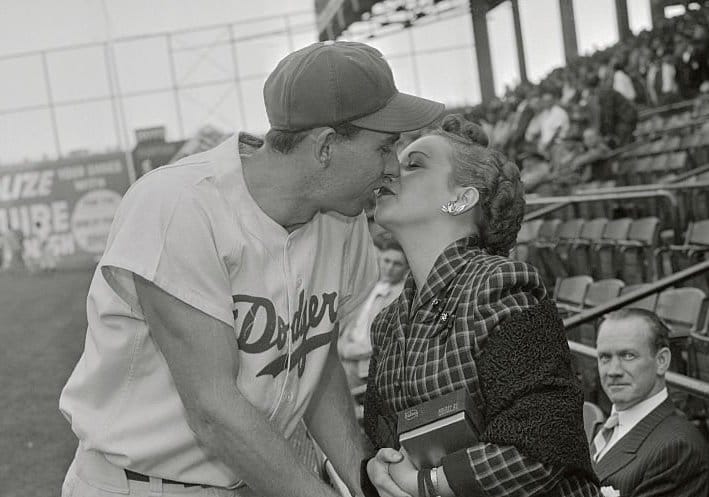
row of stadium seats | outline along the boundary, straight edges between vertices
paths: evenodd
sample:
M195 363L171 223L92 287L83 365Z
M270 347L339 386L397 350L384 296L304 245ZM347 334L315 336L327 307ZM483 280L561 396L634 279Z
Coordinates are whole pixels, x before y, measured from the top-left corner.
M671 371L688 375L704 381L709 381L709 324L707 313L709 306L709 298L705 292L696 288L671 288L630 303L626 307L641 308L655 313L670 327L670 348L672 352ZM587 275L558 279L554 292L555 299L562 315L569 316L597 306L623 295L642 288L646 285L627 285L620 279L595 280ZM587 400L604 404L595 361L588 358L575 358L575 364L579 375L583 382ZM674 391L672 395L674 402L693 419L706 419L707 405L680 392ZM567 330L569 339L592 347L596 347L597 323L586 323Z
M667 232L660 237L660 221L657 217L651 216L637 219L625 218L610 220L604 217L587 220L576 218L565 221L558 219L534 220L523 223L512 255L515 259L528 261L537 267L548 286L552 287L557 278L579 275L588 275L597 279L620 278L629 284L635 284L653 281L699 262L709 250L709 220L690 222L681 244L673 244L673 231ZM686 286L693 286L709 292L709 284L705 275L689 280Z
M709 146L709 137L704 133L699 132L683 136L663 136L658 139L644 142L640 142L619 156L621 160L629 160L669 153L684 152L689 152L697 162L703 162L701 153L706 151Z

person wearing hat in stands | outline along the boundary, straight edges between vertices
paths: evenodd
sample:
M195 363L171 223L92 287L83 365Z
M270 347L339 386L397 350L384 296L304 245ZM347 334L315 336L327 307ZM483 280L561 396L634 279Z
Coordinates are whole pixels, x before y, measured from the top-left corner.
M399 173L394 147L400 133L426 126L443 112L442 104L398 92L388 63L376 49L360 43L328 42L314 44L285 56L269 76L263 90L270 128L263 141L240 132L215 148L150 172L130 188L117 210L104 254L93 277L87 301L88 327L85 350L61 394L60 408L80 442L62 489L63 497L87 495L333 496L337 495L297 458L287 439L302 419L352 493L360 493L359 462L364 453L336 346L339 324L365 298L377 279L377 262L362 209L375 191Z

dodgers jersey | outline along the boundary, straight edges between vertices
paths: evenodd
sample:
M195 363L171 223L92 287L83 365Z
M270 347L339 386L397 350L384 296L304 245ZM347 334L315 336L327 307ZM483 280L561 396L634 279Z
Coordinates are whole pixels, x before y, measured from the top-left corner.
M236 135L213 149L150 172L129 189L117 210L103 255L94 274L87 298L88 327L84 352L62 392L59 405L85 449L101 451L115 465L157 477L230 488L240 481L232 469L204 453L187 423L185 411L164 357L151 337L137 299L133 275L139 275L188 304L234 328L240 363L236 384L245 397L288 437L302 416L320 378L330 344L338 335L338 322L362 301L377 280L377 263L364 214L354 218L320 212L307 224L290 233L262 212L246 188Z

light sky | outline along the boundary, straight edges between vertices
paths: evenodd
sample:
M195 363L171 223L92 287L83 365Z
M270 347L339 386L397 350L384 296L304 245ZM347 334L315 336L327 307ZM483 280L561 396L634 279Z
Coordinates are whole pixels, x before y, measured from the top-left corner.
M0 123L0 166L64 154L77 149L96 151L133 146L133 129L165 125L169 141L189 136L206 123L228 132L244 128L258 133L268 129L260 91L266 75L287 52L315 41L314 0L0 0ZM481 99L469 16L461 15L367 41L380 49L391 63L399 89L456 105L473 104ZM564 62L557 0L519 0L529 79L537 80ZM574 0L579 50L584 54L617 41L614 0ZM519 80L510 5L505 3L487 15L497 92ZM56 51L58 47L107 42L111 37L116 40L113 45L120 92L125 97L118 103L107 98L111 91L104 45ZM631 29L637 31L650 26L649 0L628 0ZM56 108L58 138L54 138L43 61L50 78L49 89L54 102L69 102ZM180 91L173 93L168 43L172 43L175 75ZM235 54L229 48L227 23L233 23L234 37L239 40ZM173 33L203 26L218 26L201 32ZM269 16L278 16L265 22L252 20ZM229 83L238 74L240 85ZM152 35L128 41L125 37ZM51 49L44 58L38 51Z

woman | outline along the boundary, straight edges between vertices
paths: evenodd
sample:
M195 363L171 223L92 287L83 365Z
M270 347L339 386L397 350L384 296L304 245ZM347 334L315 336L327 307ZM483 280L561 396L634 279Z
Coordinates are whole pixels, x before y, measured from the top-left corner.
M538 273L530 266L506 258L520 229L524 208L523 189L518 168L500 153L487 148L487 139L481 128L457 116L447 116L441 128L414 141L401 152L401 177L377 193L375 220L393 233L404 249L412 271L398 300L377 316L372 328L373 353L365 402L365 430L379 453L363 465L363 487L366 493L399 496L530 495L599 496L589 457L582 422L582 392L571 370L569 350L554 303L549 300ZM464 387L472 398L481 426L477 445L444 457L441 467L421 471L399 454L395 431L397 412ZM421 481L435 489L424 493Z

